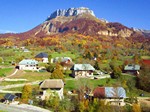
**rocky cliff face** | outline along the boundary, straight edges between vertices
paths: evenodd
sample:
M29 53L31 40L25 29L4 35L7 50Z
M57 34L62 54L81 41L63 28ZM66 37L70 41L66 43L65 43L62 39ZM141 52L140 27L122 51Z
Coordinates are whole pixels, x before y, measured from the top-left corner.
M88 14L92 14L90 15L95 16L94 12L93 11L89 9L84 7L79 7L81 8L70 8L66 10L64 9L65 10L59 9L57 10L50 15L47 19L47 21L60 16L64 16L67 17L72 16L76 16L84 13Z
M146 30L133 28L133 30L139 33L141 33L145 36L149 38L150 38L150 30Z
M99 36L112 37L124 37L122 38L130 37L133 33L135 34L140 32L140 35L147 37L150 37L150 35L149 31L137 30L136 31L121 24L116 22L109 22L104 19L100 19L96 18L94 13L93 11L89 9L84 7L79 7L81 8L70 8L66 10L63 10L59 9L54 12L48 17L46 21L29 31L19 34L15 34L16 35L14 36L21 37L26 38L26 37L30 38L31 37L44 37L48 35L52 35L57 34L61 35L62 34L64 35L68 33L70 34L74 34L90 35L94 37L96 36L101 37ZM15 35L14 34L9 34L9 36ZM4 37L4 35L0 35L0 37ZM5 36L8 37L8 35Z

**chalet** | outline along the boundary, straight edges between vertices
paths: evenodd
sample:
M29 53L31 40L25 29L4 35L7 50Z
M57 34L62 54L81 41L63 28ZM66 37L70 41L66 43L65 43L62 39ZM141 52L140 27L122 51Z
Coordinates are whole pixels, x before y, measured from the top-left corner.
M135 75L137 75L137 74L140 69L140 65L128 64L130 65L126 65L124 68L124 72Z
M23 52L31 52L27 49L23 49Z
M94 76L93 75L94 70L95 72L95 68L89 64L74 64L71 69L72 71L72 76L75 78L88 77Z
M70 69L73 65L75 63L73 63L71 58L69 57L56 57L52 59L51 58L51 63L60 63L60 64L63 68L65 70Z
M42 61L44 63L48 63L48 55L47 54L42 52L43 53L40 53L35 56L35 60L40 61Z
M23 59L23 60L19 62L18 69L23 70L37 70L38 68L38 61L31 59Z
M40 85L40 89L42 90L40 97L42 100L43 100L51 96L51 95L55 95L55 93L60 97L58 98L62 99L65 97L63 95L64 83L61 79L48 79L44 80Z
M72 62L72 59L69 57L56 57L51 59L51 63L63 62L67 63Z
M125 105L124 100L125 97L126 99L126 92L124 88L120 87L98 87L94 89L93 94L93 98L97 98L104 99L106 104L108 103L112 105L117 105L124 106Z

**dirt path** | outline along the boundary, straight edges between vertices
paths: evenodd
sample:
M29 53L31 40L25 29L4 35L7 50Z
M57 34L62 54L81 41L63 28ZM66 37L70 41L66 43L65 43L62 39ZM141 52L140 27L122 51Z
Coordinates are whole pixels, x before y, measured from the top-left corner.
M5 77L6 78L8 78L15 75L18 71L18 70L17 68L14 72L13 74L12 72L12 74Z
M18 71L18 69L14 69L16 70L11 74L5 77L0 78L0 81L2 81L6 78L8 78L15 75Z
M24 84L16 84L4 86L0 86L0 93L22 93L19 91L8 91L4 89L8 89L20 87L23 87L26 83L22 83ZM29 83L32 85L34 85L39 84L41 81L35 81L33 82Z

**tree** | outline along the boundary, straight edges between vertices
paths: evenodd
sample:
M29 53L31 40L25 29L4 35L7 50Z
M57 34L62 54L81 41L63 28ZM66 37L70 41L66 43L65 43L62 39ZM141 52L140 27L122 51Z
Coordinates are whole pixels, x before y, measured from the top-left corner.
M132 112L141 112L141 108L140 105L135 103L136 104L132 104Z
M56 65L52 63L48 63L50 64L46 65L46 69L47 71L52 73L53 72Z
M52 56L50 55L48 55L48 59L49 65L51 62Z
M58 64L57 63L56 67L52 73L50 77L50 79L62 79L64 82L64 75L62 69L62 67Z
M26 102L29 100L27 99L30 99L32 95L32 88L31 84L28 84L24 85L22 92L22 94L21 99Z
M113 72L111 75L112 78L119 78L120 77L122 72L120 68L118 67L114 67Z
M137 54L135 54L133 58L135 64L139 64L141 57Z
M89 51L87 51L85 55L85 58L92 59L93 57L91 52Z
M78 79L76 83L76 86L78 94L78 98L81 102L82 101L86 98L84 98L85 94L86 91L86 94L89 94L93 88L93 85L91 84L89 79L82 78L84 79Z
M72 100L71 100L67 98L62 99L64 100L60 100L59 109L61 112L70 112L74 110L74 106Z
M137 84L138 88L139 88L148 92L150 92L150 67L146 66L143 66L143 67L140 72L140 73L137 78Z
M58 111L59 103L59 99L58 95L54 93L54 95L50 95L45 101L45 106L44 104L45 107L55 109L53 110Z
M100 70L100 67L98 61L95 61L94 67L96 70Z
M3 61L3 58L1 56L0 58L0 63L4 62Z

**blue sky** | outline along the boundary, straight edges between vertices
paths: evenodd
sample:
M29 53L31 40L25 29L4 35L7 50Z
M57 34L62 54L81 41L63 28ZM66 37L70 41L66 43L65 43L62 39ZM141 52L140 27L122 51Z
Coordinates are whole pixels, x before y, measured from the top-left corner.
M57 9L67 9L71 7L87 7L94 11L95 15L99 18L103 18L109 21L110 22L119 22L129 27L133 27L137 28L148 29L150 30L150 0L0 0L0 33L11 32L24 32L29 30L33 28L46 20L46 19L51 13Z

